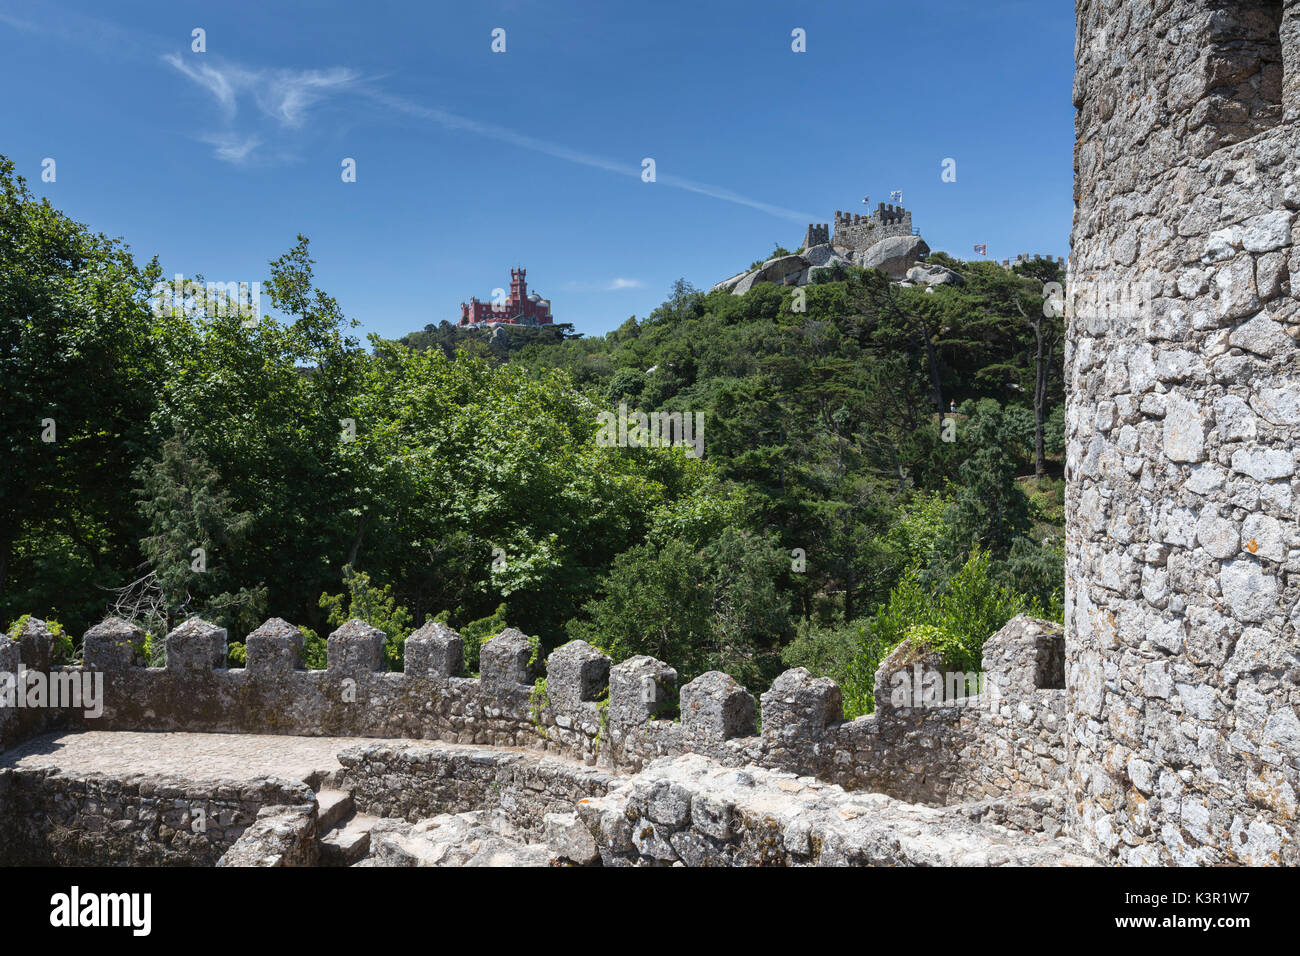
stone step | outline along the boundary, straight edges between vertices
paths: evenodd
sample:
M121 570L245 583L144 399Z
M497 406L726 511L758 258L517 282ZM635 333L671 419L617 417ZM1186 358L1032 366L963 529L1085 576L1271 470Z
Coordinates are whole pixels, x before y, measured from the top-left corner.
M318 832L324 833L330 831L340 822L352 814L355 808L351 794L345 791L330 789L322 789L317 793L318 813Z
M343 776L342 768L337 767L332 769L315 769L300 778L313 790L320 791L326 789L341 789L341 783Z
M320 866L352 866L369 853L371 830L379 820L378 817L366 814L355 814L320 837Z

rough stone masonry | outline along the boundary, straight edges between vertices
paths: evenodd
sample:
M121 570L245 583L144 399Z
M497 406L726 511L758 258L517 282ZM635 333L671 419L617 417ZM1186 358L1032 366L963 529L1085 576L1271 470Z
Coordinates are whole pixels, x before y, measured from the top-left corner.
M1297 429L1300 424L1297 333L1300 312L1292 282L1300 267L1292 226L1300 201L1300 2L1296 0L1078 0L1074 230L1067 351L1067 671L1072 831L1094 852L1123 864L1300 864L1296 795L1300 779L1300 551Z

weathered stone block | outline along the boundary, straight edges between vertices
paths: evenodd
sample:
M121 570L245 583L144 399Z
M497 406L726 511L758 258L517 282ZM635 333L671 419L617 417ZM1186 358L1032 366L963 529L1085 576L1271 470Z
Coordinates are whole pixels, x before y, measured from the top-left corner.
M842 696L838 684L827 677L815 678L806 668L799 667L785 671L773 683L769 691L762 695L763 735L767 737L793 737L813 739L824 737L828 724L842 720Z
M753 735L756 723L755 699L746 689L727 674L711 670L682 687L680 698L682 724L688 731L709 739L720 740Z
M606 717L611 725L626 726L642 724L658 715L676 687L678 676L676 670L656 659L645 655L636 655L612 667L609 672L610 702Z
M20 649L21 663L30 670L48 672L51 665L54 637L45 621L30 615L25 622L23 628L16 638Z
M146 636L142 630L130 622L119 618L109 618L89 629L83 636L83 665L89 671L114 671L145 665L143 648Z
M558 856L580 865L586 865L594 863L600 859L599 851L590 829L575 813L547 813L544 818L545 840L556 852Z
M691 822L695 828L706 835L719 840L730 840L735 834L736 806L732 801L720 796L706 793L698 793L691 799Z
M663 826L674 827L684 826L691 817L692 793L684 787L668 781L657 781L650 788L646 796L646 816L653 822Z
M18 643L0 634L0 695L7 699L17 688L21 662L21 651ZM4 749L7 740L14 731L21 712L12 706L0 706L0 752ZM4 805L4 794L0 792L0 806ZM0 780L0 786L7 784L7 780ZM1 776L8 771L0 771Z
M303 669L302 654L304 637L298 628L279 618L272 618L248 635L245 643L247 668L250 672L262 674L283 673Z
M190 618L171 631L165 638L167 670L181 674L192 674L205 673L215 668L225 668L227 658L227 631L197 618Z
M610 673L610 659L585 641L574 640L553 651L547 659L547 692L552 704L562 707L573 707L583 702L596 700L608 685Z
M21 662L21 651L17 642L4 636L0 636L0 673L9 674L17 674Z
M983 651L983 667L988 687L1004 697L1017 697L1029 694L1038 689L1065 689L1065 645L1063 628L1053 623L1021 615L1014 618L986 641Z
M446 678L460 674L463 668L463 639L455 630L442 623L428 622L409 636L405 643L405 672L411 675L425 677Z
M903 640L878 666L874 678L874 699L877 714L924 705L925 678L928 673L943 675L944 667L941 656L928 648L915 646L911 640ZM938 683L942 689L942 676ZM938 697L942 700L942 690Z
M327 667L329 671L353 673L363 673L387 670L385 651L386 637L385 633L358 619L352 619L330 634L327 640Z
M486 685L503 685L508 686L533 683L540 669L538 662L533 660L534 649L528 637L516 629L509 628L484 643L480 651L480 673L482 682Z

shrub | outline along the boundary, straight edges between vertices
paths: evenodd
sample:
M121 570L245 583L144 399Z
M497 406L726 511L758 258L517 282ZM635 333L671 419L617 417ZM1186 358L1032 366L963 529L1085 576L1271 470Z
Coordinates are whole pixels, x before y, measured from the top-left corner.
M322 594L319 601L320 607L328 611L327 620L331 627L338 627L352 619L359 619L386 634L386 656L389 670L398 671L403 669L403 650L405 641L412 629L412 615L406 608L398 606L389 586L375 587L366 573L355 571L350 565L343 568L343 581L348 593L335 595Z

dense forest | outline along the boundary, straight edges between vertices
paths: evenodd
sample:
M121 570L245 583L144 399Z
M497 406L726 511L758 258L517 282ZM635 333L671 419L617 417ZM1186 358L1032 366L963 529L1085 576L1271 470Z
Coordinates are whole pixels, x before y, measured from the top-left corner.
M824 272L804 290L761 284L744 296L702 292L679 280L660 308L601 337L577 336L570 327L461 330L443 322L397 340L359 341L337 302L318 286L305 237L272 263L263 288L277 317L256 319L200 296L156 307L160 268L35 198L0 157L0 360L3 364L0 616L9 625L28 613L60 623L62 656L75 660L79 634L109 613L136 620L157 663L166 631L193 613L227 626L238 665L242 636L270 615L293 621L308 633L307 665L323 666L323 636L348 617L361 616L388 633L390 666L401 668L404 637L429 618L449 621L466 639L467 667L476 670L478 643L509 624L537 637L544 650L581 637L617 659L645 652L676 666L683 682L709 669L726 670L757 692L785 667L801 665L841 681L849 715L871 710L871 678L880 657L906 636L939 649L954 666L977 669L982 641L1019 611L1059 618L1062 605L1063 322L1044 307L1044 283L1062 280L1053 262L1014 267L930 256L960 274L961 285L904 287L871 270ZM599 442L601 414L626 412L635 435L639 412L681 412L703 423L703 457L689 447Z

